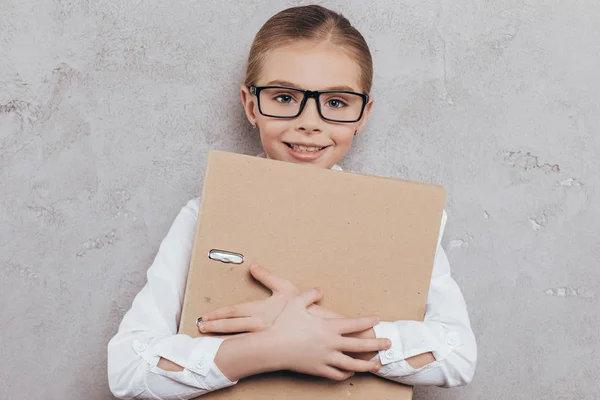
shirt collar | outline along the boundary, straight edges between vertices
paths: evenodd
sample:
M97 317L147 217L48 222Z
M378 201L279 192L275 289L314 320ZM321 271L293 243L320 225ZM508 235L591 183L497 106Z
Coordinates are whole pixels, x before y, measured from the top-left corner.
M337 164L335 164L331 169L331 170L342 171L344 170ZM264 152L260 154L257 156L261 158L266 158L266 154Z

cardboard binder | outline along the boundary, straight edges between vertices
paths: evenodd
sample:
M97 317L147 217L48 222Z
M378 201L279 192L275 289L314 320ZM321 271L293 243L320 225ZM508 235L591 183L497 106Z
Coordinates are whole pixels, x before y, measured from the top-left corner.
M268 297L268 291L252 279L248 271L249 261L256 260L276 274L289 280L302 290L317 286L325 290L322 306L348 317L379 315L382 321L423 320L432 268L442 221L445 191L441 186L325 169L211 150L208 159L179 332L194 337L200 336L195 321L204 313L225 306ZM284 371L247 378L232 387L205 395L202 399L254 400L383 399L403 400L412 398L412 388L369 374L358 374L342 383ZM208 258L209 252L215 249L242 254L245 261L241 264L226 263Z

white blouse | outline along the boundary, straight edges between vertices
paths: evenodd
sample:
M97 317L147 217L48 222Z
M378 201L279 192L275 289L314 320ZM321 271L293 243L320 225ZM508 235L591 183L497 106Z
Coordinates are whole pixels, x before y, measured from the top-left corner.
M180 319L200 202L200 198L194 198L183 207L163 240L153 263L147 271L147 283L134 299L131 309L125 314L117 333L108 343L108 377L110 389L115 396L122 399L190 399L235 384L222 374L214 360L223 339L211 337L194 338L177 333ZM440 243L446 218L445 211L433 268L424 321L407 321L382 322L373 328L377 337L390 339L393 347L378 354L383 367L375 374L384 378L409 385L429 385L452 387L468 384L473 378L477 359L477 348L462 293L451 275L448 259ZM431 351L436 361L418 369L412 368L404 359ZM156 366L161 356L185 368L180 372L163 371ZM332 169L341 170L336 164Z

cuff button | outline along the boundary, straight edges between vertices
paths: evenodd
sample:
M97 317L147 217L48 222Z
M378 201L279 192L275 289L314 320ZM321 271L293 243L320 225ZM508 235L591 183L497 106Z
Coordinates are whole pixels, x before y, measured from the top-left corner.
M458 338L456 334L454 333L450 333L452 334L448 334L447 339L447 344L451 346L456 346L458 343Z
M389 360L393 359L395 354L394 351L395 350L389 349L387 350L386 350L384 354L385 354L385 358L389 359Z
M135 342L133 346L134 350L139 353L146 351L148 347L144 344L139 342Z

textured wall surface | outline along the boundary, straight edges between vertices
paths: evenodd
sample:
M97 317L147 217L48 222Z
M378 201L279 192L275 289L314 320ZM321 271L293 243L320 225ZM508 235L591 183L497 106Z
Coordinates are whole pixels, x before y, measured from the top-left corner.
M176 214L189 198L199 195L207 149L222 149L249 154L259 153L260 144L243 116L238 93L252 36L270 15L298 1L232 1L0 0L0 356L0 399L111 399L106 377L106 345L145 279L145 273ZM375 109L369 124L342 165L345 169L443 184L448 190L448 224L444 240L456 278L464 292L479 345L480 358L475 382L463 389L420 388L415 399L597 399L600 388L600 231L600 4L597 0L377 1L323 1L324 5L342 11L365 35L375 60Z

